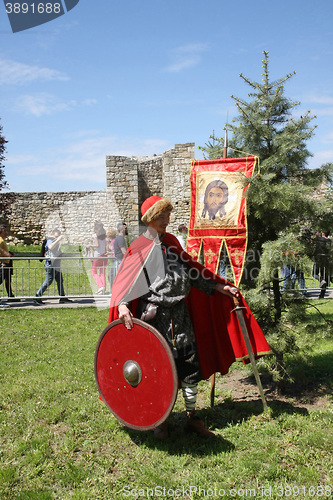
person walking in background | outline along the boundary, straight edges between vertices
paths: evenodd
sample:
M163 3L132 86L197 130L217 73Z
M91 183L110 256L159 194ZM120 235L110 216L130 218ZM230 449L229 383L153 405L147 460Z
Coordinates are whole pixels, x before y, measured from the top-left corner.
M8 227L4 224L0 224L0 285L5 282L6 291L9 298L16 301L19 301L19 299L15 299L12 289L11 283L11 279L13 272L13 265L12 263L13 261L9 259L14 255L11 251L10 253L8 247L6 240L8 233ZM1 257L6 257L4 258L1 259Z
M117 264L119 265L125 254L127 249L127 245L124 236L125 234L125 230L124 223L118 223L117 225L117 229L118 233L116 237L114 242L114 246L115 256L117 260Z
M94 279L98 287L97 294L104 294L106 287L106 280L105 278L107 262L106 255L106 232L103 225L100 221L95 221L94 226L93 244L92 247L94 251L94 257L91 272Z
M129 245L129 234L126 222L124 220L123 225L124 233L123 235L126 242L126 249Z
M62 256L61 247L62 235L60 229L52 229L51 236L46 239L45 250L45 258L46 256L45 265L46 277L44 282L38 290L34 301L37 306L44 303L40 297L41 297L46 290L52 283L54 279L57 284L58 293L60 297L59 303L73 302L70 299L66 298L63 283L63 276L61 270L61 254Z
M188 230L185 224L180 224L178 228L178 233L177 238L179 242L183 249L184 250L186 251L186 243Z
M305 279L304 273L295 267L293 266L283 266L281 269L281 274L283 279L283 283L282 290L284 292L288 290L295 289L296 281L297 279L299 286L300 290L302 290L302 294L305 298L308 294L306 290Z
M117 270L118 266L117 265L117 261L115 257L114 244L117 234L116 229L112 228L108 228L106 232L107 240L106 249L106 253L109 258L108 260L109 266L109 273L108 280L109 278L110 287L111 289Z
M318 298L324 298L325 296L326 290L330 283L331 278L330 274L331 264L330 260L331 250L331 241L329 237L329 230L321 233L317 232L314 238L315 246L315 261L313 267L313 277L319 281L320 288L321 290Z
M298 251L284 251L283 254L284 258L289 259L289 263L291 258L293 259L294 265L288 263L284 264L281 268L281 275L283 280L282 291L285 292L289 290L294 290L296 286L296 279L298 282L299 288L302 292L302 296L305 297L308 295L306 288L304 272L298 268L298 261L300 256Z

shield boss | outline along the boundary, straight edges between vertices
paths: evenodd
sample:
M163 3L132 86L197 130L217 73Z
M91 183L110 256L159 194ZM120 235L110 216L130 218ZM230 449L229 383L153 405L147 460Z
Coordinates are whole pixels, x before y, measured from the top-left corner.
M132 330L127 330L120 320L112 321L102 333L96 346L95 359L95 379L102 399L118 420L128 427L139 430L147 430L152 429L161 424L169 415L173 407L177 395L178 379L175 365L172 353L166 341L157 330L141 320L133 319L134 326Z

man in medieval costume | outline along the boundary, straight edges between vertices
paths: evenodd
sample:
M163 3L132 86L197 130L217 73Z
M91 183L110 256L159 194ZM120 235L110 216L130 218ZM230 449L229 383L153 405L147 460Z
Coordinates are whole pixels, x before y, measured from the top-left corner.
M133 328L133 316L148 322L159 331L166 340L173 354L185 402L187 420L185 429L205 437L209 437L214 435L195 414L198 382L216 372L227 373L230 366L235 360L248 360L248 355L236 317L231 313L234 307L233 296L241 300L240 292L224 279L217 276L191 258L181 247L176 237L166 232L173 207L169 200L152 195L141 205L142 219L148 229L131 244L121 264L113 286L110 311L109 322L119 318L129 331ZM255 355L269 354L270 349L257 323L251 313L247 311L246 319ZM163 439L167 438L167 422L154 430L156 437Z

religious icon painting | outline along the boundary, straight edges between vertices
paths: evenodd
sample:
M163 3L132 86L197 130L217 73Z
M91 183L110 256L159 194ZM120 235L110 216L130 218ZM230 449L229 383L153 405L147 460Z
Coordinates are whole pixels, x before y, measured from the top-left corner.
M195 228L221 227L233 227L237 226L238 219L238 215L240 211L242 198L242 182L244 179L237 173L227 172L222 175L217 176L216 173L206 172L201 172L197 174L197 187L196 191L198 194L196 201L196 205Z

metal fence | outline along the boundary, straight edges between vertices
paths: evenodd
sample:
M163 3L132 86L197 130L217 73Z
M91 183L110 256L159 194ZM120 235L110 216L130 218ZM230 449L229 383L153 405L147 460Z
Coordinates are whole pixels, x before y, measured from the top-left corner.
M90 298L96 296L99 288L92 275L92 258L75 255L63 256L60 259L61 264L57 269L61 271L64 289L66 297L73 298ZM35 298L37 292L45 280L46 276L45 263L40 257L21 256L11 258L11 267L7 267L5 272L10 274L10 278L12 291L15 298L26 299L30 299ZM106 288L97 295L110 295L112 282L117 268L116 260L111 257L103 257L103 266L97 269L98 275L102 271L105 276L105 280ZM52 282L43 294L43 298L59 298L57 283L54 278ZM8 297L4 269L0 270L0 281L3 281L0 285L0 298L3 299Z
M79 255L61 256L61 270L66 298L92 298L98 295L106 296L111 294L112 288L112 283L117 269L117 265L115 259L111 257L103 257L104 261L104 270L106 287L103 291L98 293L98 286L93 277L92 272L92 258ZM45 261L36 256L18 256L11 258L11 267L7 268L11 275L11 285L14 297L21 299L31 299L35 298L37 291L45 280L46 273L44 267ZM306 289L319 289L321 283L314 276L323 274L318 272L314 266L314 272L310 275L304 277L304 282L299 280L297 274L290 276L288 280L288 289L292 288L301 290ZM43 298L59 298L56 280L55 279L43 294ZM0 282L2 280L0 287L0 299L7 299L8 296L3 271L0 267ZM282 289L285 282L284 277L281 275L280 285ZM231 272L229 267L226 278L231 280Z

